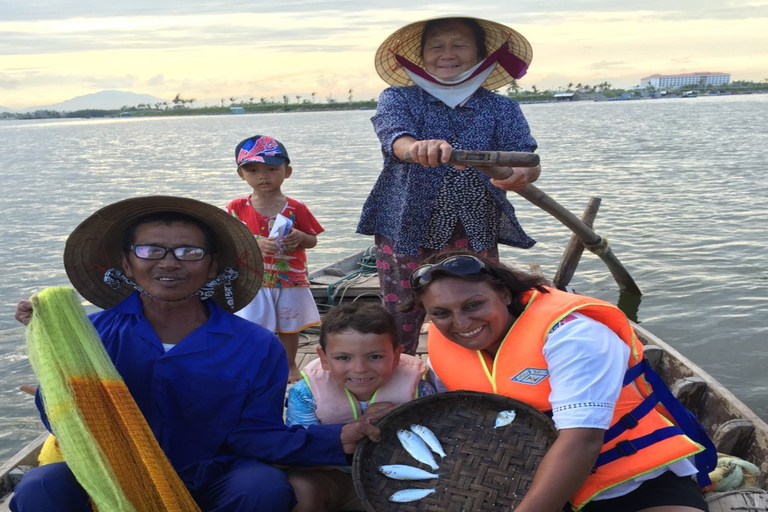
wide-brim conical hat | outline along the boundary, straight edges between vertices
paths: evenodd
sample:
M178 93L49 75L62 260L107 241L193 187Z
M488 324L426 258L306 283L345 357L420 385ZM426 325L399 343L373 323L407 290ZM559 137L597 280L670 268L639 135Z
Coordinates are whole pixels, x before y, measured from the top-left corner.
M485 30L485 43L487 54L490 55L502 47L524 63L524 69L520 72L515 72L515 76L498 64L495 69L481 86L491 90L500 88L525 75L528 66L532 60L532 48L527 39L518 32L502 24L487 20L463 16L451 16L451 17L423 20L407 25L391 34L379 47L375 56L375 64L378 75L389 85L398 86L415 85L397 60L395 55L400 55L411 62L423 68L421 41L424 28L427 23L436 19L450 19L465 18L474 20Z
M115 290L103 282L104 274L111 268L122 269L123 246L123 234L134 221L147 215L165 212L174 212L186 214L209 226L214 234L217 250L218 274L228 267L238 271L239 277L233 282L234 308L230 308L224 296L223 286L217 286L212 298L227 311L233 312L243 308L255 297L262 283L263 269L262 256L254 236L244 224L221 209L194 199L170 196L149 196L123 200L103 207L83 221L68 237L64 253L64 266L72 285L84 298L100 308L106 309L114 306L133 293L134 289L125 284Z

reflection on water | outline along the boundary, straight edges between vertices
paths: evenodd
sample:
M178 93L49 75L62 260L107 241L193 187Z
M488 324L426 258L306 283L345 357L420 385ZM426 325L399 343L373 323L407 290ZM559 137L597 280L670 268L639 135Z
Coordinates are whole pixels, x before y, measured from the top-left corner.
M599 258L586 252L572 284L579 290L630 308L645 326L706 369L763 417L768 418L763 340L767 333L765 317L768 310L768 183L764 177L768 162L768 96L596 103L523 105L537 140L544 170L538 186L578 216L591 195L603 198L594 231L608 238L613 251L645 293L638 305L621 295ZM3 191L0 208L4 225L0 235L0 329L17 328L12 316L16 301L44 287L68 284L60 260L66 236L81 220L103 205L135 195L166 194L191 196L223 207L230 200L249 192L235 172L234 147L241 139L254 134L270 134L287 144L295 173L285 183L285 193L306 202L326 229L308 258L313 269L370 243L370 238L353 233L361 205L377 176L382 158L370 124L371 111L340 112L175 118L0 122ZM0 338L0 461L39 429L30 398L21 395L17 386L34 380L17 333L4 333ZM529 251L503 249L502 254L509 262L538 262L546 275L553 276L570 233L545 213L510 193L525 228L540 243Z

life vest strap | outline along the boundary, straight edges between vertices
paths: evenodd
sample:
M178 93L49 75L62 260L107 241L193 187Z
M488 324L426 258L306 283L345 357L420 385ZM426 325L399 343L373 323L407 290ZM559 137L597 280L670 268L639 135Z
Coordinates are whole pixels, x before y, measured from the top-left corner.
M695 465L698 470L697 479L699 486L703 488L712 484L708 475L717 465L717 450L704 429L693 413L685 408L682 404L672 393L666 384L650 365L647 359L643 357L643 360L626 371L623 385L627 385L643 375L654 391L643 402L630 413L635 418L643 417L639 413L652 404L654 407L656 402L661 403L670 414L675 422L687 437L704 447L703 451L694 456ZM626 430L625 424L618 422L606 431L606 439L610 434L612 439ZM653 403L648 400L655 396ZM632 442L637 444L637 440Z
M655 408L659 401L656 393L652 393L647 397L637 406L631 411L620 418L620 420L610 427L604 434L604 444L608 443L623 433L627 430L634 428L639 424L639 420L644 417Z
M675 426L669 426L661 429L641 437L631 440L624 440L619 442L612 448L600 454L597 459L594 467L599 467L617 460L623 457L629 456L660 441L682 434L681 429Z

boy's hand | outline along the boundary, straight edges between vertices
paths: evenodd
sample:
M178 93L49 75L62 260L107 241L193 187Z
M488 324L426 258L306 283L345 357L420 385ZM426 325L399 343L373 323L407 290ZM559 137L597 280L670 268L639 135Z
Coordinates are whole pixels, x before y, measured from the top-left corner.
M280 252L280 247L274 238L257 238L256 240L263 255L274 255Z
M340 439L344 453L349 454L353 454L359 442L367 436L371 441L376 442L380 441L380 436L381 432L379 428L370 423L370 420L364 417L360 418L343 426L341 432Z
M395 404L388 402L384 402L378 403L378 402L369 405L362 417L374 423L380 419L392 410L397 407Z
M300 247L307 249L315 247L317 243L317 236L308 234L297 229L293 228L283 239L282 242L286 249L291 250Z
M283 239L282 241L286 249L293 249L300 246L307 236L305 233L297 229L293 228Z

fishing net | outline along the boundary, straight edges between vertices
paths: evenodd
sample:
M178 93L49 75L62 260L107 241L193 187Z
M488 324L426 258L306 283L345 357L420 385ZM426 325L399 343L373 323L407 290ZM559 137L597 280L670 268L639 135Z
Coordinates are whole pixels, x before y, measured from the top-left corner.
M30 362L41 386L45 410L66 462L99 511L110 512L187 512L199 510L158 444L144 418L107 354L97 333L77 301L73 288L55 287L42 290L33 301L33 316L26 332L27 349Z

